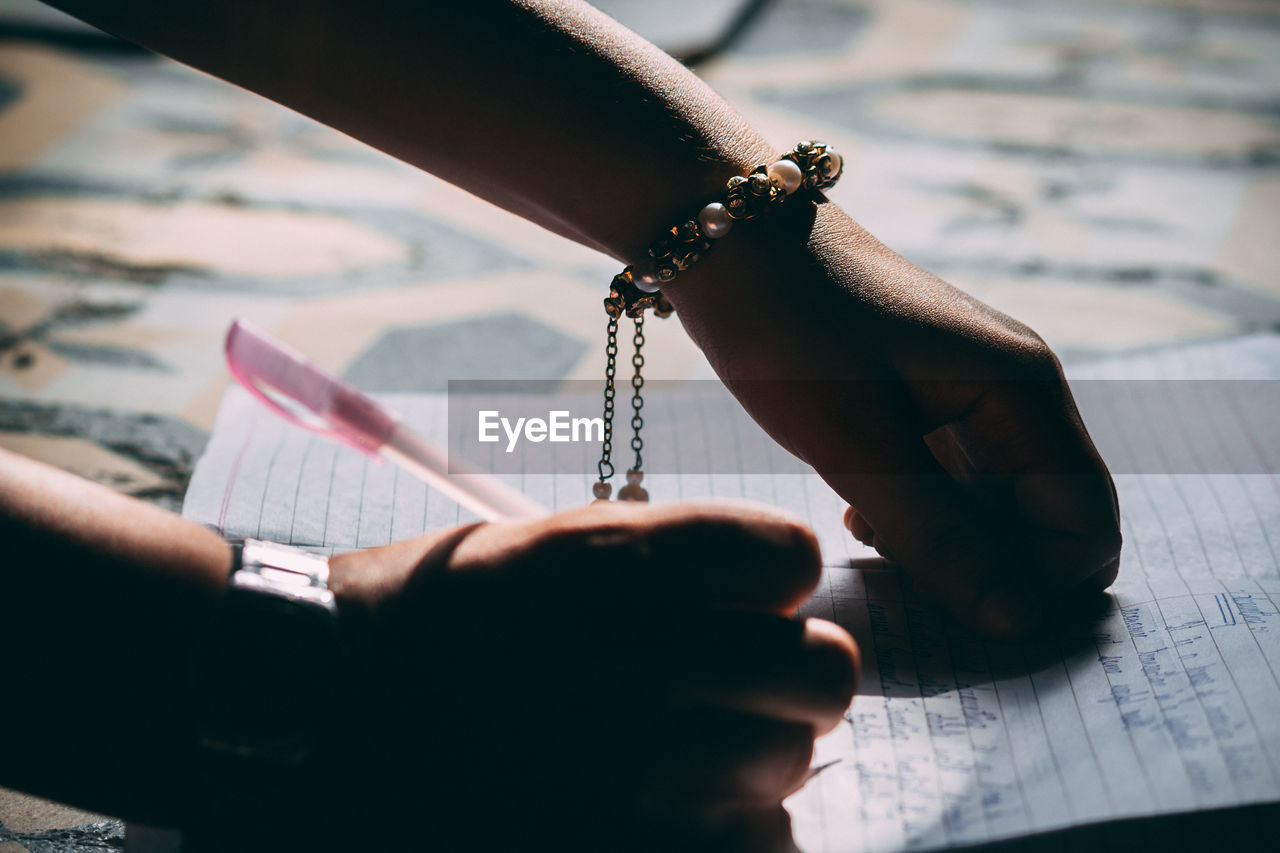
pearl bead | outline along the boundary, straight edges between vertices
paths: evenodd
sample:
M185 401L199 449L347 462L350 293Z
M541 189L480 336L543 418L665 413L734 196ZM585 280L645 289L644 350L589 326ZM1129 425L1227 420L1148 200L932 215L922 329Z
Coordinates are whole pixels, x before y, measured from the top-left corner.
M718 239L726 235L731 229L733 222L726 207L717 201L705 206L699 214L698 219L703 233L709 238Z
M597 481L593 486L592 490L594 498L601 500L609 500L612 490L611 484L603 481Z
M645 293L653 293L660 290L661 283L658 277L655 265L652 260L644 260L632 266L632 281L638 290Z
M826 152L830 159L826 175L826 180L834 180L840 175L843 163L842 157L832 149L828 149Z
M636 469L629 469L626 473L626 480L629 485L640 485L643 479L643 472Z
M781 188L789 195L800 187L803 176L801 168L794 162L788 159L780 159L769 166L767 171L770 180L773 185Z

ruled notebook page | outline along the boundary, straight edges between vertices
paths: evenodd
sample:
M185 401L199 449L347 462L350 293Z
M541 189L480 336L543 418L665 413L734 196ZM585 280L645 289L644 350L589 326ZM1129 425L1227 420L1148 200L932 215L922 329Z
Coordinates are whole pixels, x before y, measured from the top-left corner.
M908 594L900 576L840 529L842 502L815 476L651 474L645 481L655 498L744 497L775 504L809 521L819 534L826 568L820 587L801 612L838 621L857 637L865 661L863 686L841 725L817 744L814 764L825 768L789 802L798 843L807 853L943 848L1025 835L1089 822L1280 800L1280 570L1280 477L1276 433L1255 432L1234 443L1227 436L1256 388L1206 384L1175 395L1156 382L1150 390L1081 407L1092 430L1107 437L1105 454L1116 471L1136 471L1145 457L1179 461L1178 473L1118 473L1125 541L1120 578L1105 613L1034 643L1004 646L951 631ZM475 519L406 474L286 425L234 387L224 399L211 441L194 474L183 514L232 536L254 536L332 551L379 544ZM1077 371L1080 378L1280 378L1280 336L1260 337L1114 360ZM587 475L509 475L506 479L553 509L582 505L590 499ZM443 395L387 398L419 432L443 443L448 429ZM1125 405L1157 412L1160 430L1132 431ZM1221 473L1226 455L1252 453L1250 473Z

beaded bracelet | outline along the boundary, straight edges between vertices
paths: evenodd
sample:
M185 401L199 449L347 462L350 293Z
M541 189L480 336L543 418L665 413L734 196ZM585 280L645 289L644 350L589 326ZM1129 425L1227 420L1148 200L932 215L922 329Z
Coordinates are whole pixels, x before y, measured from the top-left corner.
M707 254L715 241L727 235L736 221L758 218L799 190L821 191L834 185L842 174L842 157L824 142L803 141L770 165L758 165L748 176L733 176L727 183L724 199L707 204L697 215L667 230L649 249L647 258L622 270L612 281L604 306L608 316L604 402L604 426L602 456L598 464L599 480L593 485L593 497L606 501L613 491L609 480L615 472L612 462L612 447L618 324L624 314L634 320L632 395L631 403L633 411L631 448L635 453L635 466L626 472L627 484L617 494L620 500L648 501L648 494L642 486L642 439L644 311L651 310L662 319L675 311L660 289Z

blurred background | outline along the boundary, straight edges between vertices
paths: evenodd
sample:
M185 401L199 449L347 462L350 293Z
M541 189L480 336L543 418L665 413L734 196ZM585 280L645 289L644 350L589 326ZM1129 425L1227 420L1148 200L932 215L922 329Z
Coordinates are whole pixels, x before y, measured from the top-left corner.
M93 31L32 1L0 0L0 444L176 510L228 379L221 362L221 338L233 316L247 316L370 391L442 390L449 378L598 378L603 367L603 297L617 265L278 106ZM831 196L895 250L1037 329L1070 365L1119 353L1280 328L1280 2L1255 0L610 0L596 4L687 62L782 150L807 137L828 140L845 155L847 172ZM0 790L0 853L103 849L120 845L120 823ZM88 658L44 685L11 685L3 701L108 701L111 670ZM674 322L648 324L650 378L710 377L712 373Z

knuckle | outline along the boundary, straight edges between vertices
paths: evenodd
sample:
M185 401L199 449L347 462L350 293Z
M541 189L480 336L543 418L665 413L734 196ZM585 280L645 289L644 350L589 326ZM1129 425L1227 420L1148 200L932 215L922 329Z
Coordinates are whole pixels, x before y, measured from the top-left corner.
M1031 332L1030 337L1021 348L1015 351L1015 362L1020 369L1020 375L1033 380L1061 380L1063 376L1062 366L1057 356L1048 345L1038 334Z
M810 589L819 583L822 569L820 546L815 533L806 525L778 514L774 511L747 507L723 508L693 508L688 519L691 530L707 537L707 542L717 546L728 546L762 564L766 564L795 582L796 586Z
M523 557L529 562L568 567L585 561L596 564L605 558L614 565L634 566L644 562L649 558L651 544L644 529L628 518L597 518L586 524L561 524L546 526L532 535L526 544Z
M1061 380L1063 376L1061 362L1042 336L1024 325L1011 321L993 343L993 348L1010 379L1023 380Z

